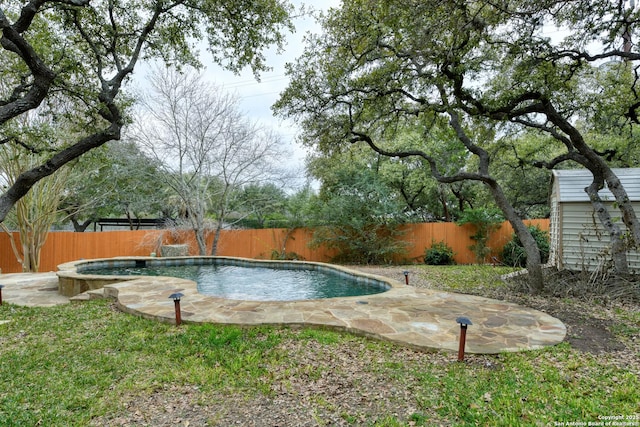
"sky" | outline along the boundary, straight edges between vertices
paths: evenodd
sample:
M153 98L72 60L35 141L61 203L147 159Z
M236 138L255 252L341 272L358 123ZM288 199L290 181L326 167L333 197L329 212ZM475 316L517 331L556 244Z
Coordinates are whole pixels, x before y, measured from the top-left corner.
M244 70L239 76L212 64L207 58L207 54L203 51L202 60L205 67L204 76L206 80L219 86L237 96L240 100L240 109L252 120L257 121L277 132L288 146L291 153L291 160L288 166L297 167L303 167L306 153L304 148L295 144L294 140L298 129L292 121L275 118L272 113L271 106L277 101L280 93L288 86L288 79L285 75L285 63L292 62L302 54L304 47L303 38L307 32L320 33L320 28L311 17L295 19L296 32L288 35L286 45L282 54L277 54L276 49L270 49L266 54L266 64L274 70L262 73L260 82L256 81L250 69ZM340 7L341 0L324 0L308 1L292 0L297 9L304 3L312 8L325 11L332 7Z

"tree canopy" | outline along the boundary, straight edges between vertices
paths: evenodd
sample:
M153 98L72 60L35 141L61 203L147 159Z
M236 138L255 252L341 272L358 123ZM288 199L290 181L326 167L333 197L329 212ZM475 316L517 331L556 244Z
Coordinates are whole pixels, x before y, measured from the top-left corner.
M84 155L72 164L73 168L66 181L61 208L65 211L66 219L70 219L76 231L83 231L92 223L101 218L114 216L118 218L125 217L129 219L159 216L163 218L175 218L177 207L171 205L168 191L161 186L160 165L155 160L147 156L132 142L112 141Z
M629 48L618 48L622 43L639 37L638 20L640 13L622 1L534 1L448 0L439 1L345 0L340 9L334 9L322 18L324 35L309 38L304 54L287 69L292 81L275 106L277 113L301 117L304 129L303 141L325 151L356 142L364 142L380 153L401 158L419 156L427 162L433 176L444 182L465 179L478 180L490 188L500 208L513 211L505 216L513 223L517 216L491 168L495 144L506 135L517 136L527 131L548 135L537 141L559 147L560 153L550 159L544 156L538 164L549 168L571 161L589 169L595 177L588 190L600 218L612 235L622 236L599 199L598 192L606 183L614 194L624 220L636 242L640 242L640 225L622 185L581 124L605 112L620 125L636 126L638 122L637 67L640 55ZM475 156L477 169L446 170L435 152L423 144L430 138L447 141L436 133L452 132L469 154ZM397 147L398 132L411 127L423 137L410 146ZM529 234L531 246L534 242L526 228L520 226L522 234ZM609 86L613 80L618 90Z
M166 63L198 65L198 42L205 40L215 62L235 72L250 66L256 75L267 68L263 49L273 44L282 47L284 32L292 27L288 16L292 6L285 0L232 1L220 0L147 0L30 0L21 4L8 0L0 0L0 77L0 127L30 110L37 110L54 118L64 118L75 126L75 136L62 147L53 150L46 160L20 175L13 184L0 194L0 221L4 219L8 211L37 181L53 173L65 164L107 141L119 139L127 119L126 108L130 103L123 88L141 60L159 58ZM19 135L2 136L1 143L21 143Z

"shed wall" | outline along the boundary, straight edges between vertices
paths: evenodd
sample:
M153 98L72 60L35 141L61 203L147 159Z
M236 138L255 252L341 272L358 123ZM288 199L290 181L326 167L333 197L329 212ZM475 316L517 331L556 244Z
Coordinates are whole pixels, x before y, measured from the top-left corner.
M562 261L561 248L561 222L560 218L562 217L561 206L558 201L557 192L553 191L550 198L550 223L549 227L550 249L548 264L560 267Z
M567 203L557 203L552 203L552 212L554 207L558 213L558 229L554 230L553 220L549 231L558 233L555 263L559 268L565 268L573 270L579 270L594 271L604 262L610 259L608 252L610 241L608 233L604 231L590 203L581 202ZM629 267L640 272L640 252L631 250L628 254ZM620 211L610 204L608 208L613 219L626 231L626 226L621 222ZM636 212L640 212L640 202L634 202L633 205Z

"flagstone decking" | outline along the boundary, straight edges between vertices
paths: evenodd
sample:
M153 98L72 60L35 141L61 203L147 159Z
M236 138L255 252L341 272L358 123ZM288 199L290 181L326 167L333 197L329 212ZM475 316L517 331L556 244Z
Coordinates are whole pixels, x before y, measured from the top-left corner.
M385 293L367 296L304 301L273 302L229 300L198 294L195 283L188 280L164 277L142 277L142 278L105 286L104 290L90 291L72 299L79 300L105 296L115 299L118 307L125 312L165 322L175 322L174 302L168 296L176 292L184 294L180 301L182 322L214 323L244 325L256 325L260 324L329 327L425 350L458 350L460 327L455 321L458 316L468 317L473 323L467 330L466 351L470 353L497 353L536 349L560 343L566 335L566 328L561 321L542 312L513 304L480 297L411 287L386 278L381 278L394 286ZM21 305L46 306L68 303L69 299L58 294L56 273L39 274L0 274L0 284L6 285L2 292L3 302ZM0 321L10 321L10 315L4 314Z

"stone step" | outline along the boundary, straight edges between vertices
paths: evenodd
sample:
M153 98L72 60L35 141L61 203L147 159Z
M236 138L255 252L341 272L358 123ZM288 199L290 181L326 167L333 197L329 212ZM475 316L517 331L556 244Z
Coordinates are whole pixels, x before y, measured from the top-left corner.
M105 298L104 293L104 288L99 289L91 290L90 290L86 292L89 296L91 300L99 299L103 299Z
M97 289L93 290L90 290L69 298L69 302L82 302L92 300L101 299L105 299L104 293L104 289Z
M75 303L88 301L90 300L90 296L86 293L83 293L79 294L69 298L69 300L71 303Z

